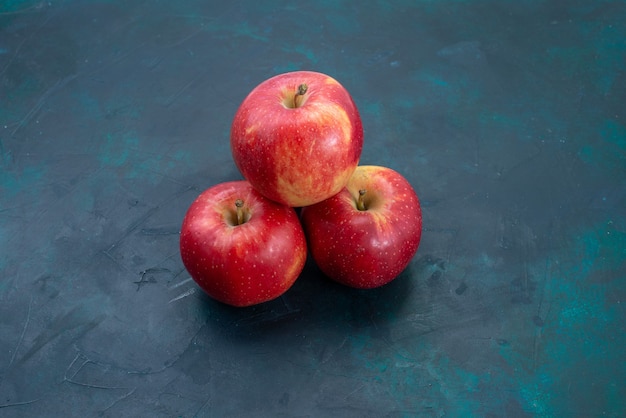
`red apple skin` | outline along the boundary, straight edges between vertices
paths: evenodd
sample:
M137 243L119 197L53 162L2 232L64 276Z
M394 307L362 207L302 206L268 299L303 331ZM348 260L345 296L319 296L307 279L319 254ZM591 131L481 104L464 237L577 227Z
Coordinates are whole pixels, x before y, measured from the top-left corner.
M356 105L347 90L333 78L319 72L297 71L275 76L261 83L243 100L234 117L231 129L231 149L234 160L242 175L262 194L270 199L288 206L299 207L310 205L326 199L340 191L347 183L359 162L363 144L363 131L361 119ZM298 87L304 83L308 86L305 94L296 98ZM298 100L298 107L294 107L294 100Z
M183 220L180 238L180 251L182 260L188 272L198 285L211 297L226 304L239 307L254 305L277 298L290 288L303 269L307 254L306 239L298 217L294 209L269 200L261 195L246 181L232 181L216 185L204 191L190 206ZM236 202L239 198L243 202L242 211L244 222L238 225L236 215Z
M375 288L387 284L395 278L405 269L416 252L421 238L422 222L421 208L417 195L408 181L397 172L389 168L376 166L359 166L344 189L329 199L308 207L302 208L300 216L307 236L309 249L314 260L325 275L338 282L351 287L363 289ZM358 210L357 205L359 193L362 189L367 191L363 197L366 210Z

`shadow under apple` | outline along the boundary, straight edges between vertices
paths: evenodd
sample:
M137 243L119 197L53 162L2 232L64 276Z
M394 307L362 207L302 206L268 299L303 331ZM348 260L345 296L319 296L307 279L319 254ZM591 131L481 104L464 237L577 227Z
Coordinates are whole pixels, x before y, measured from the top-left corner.
M302 334L321 328L345 329L346 332L369 328L371 333L382 332L387 328L386 324L393 321L412 293L414 276L410 265L395 279L386 285L373 289L354 289L333 281L322 273L310 256L299 278L285 294L274 300L254 306L239 308L226 305L216 301L204 294L200 298L202 305L201 309L206 316L207 324L226 336L247 339L264 338L271 334Z

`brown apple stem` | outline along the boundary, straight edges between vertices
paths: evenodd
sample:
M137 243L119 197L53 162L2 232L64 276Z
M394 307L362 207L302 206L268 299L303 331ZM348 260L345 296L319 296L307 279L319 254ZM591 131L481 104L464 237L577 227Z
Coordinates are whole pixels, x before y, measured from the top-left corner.
M298 86L298 88L297 92L294 96L294 108L298 108L300 106L300 102L298 99L299 97L304 95L307 91L308 89L308 85L303 83Z
M240 225L244 223L243 205L243 201L241 199L237 199L235 202L236 209L237 225Z
M361 211L365 211L366 209L364 201L364 195L365 195L367 191L364 189L360 189L359 192L359 194L356 205L357 205L357 209Z

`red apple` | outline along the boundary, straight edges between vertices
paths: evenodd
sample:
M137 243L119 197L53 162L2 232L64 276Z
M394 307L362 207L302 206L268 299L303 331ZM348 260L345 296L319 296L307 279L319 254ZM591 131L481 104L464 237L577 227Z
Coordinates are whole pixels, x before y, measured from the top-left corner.
M210 297L227 304L241 307L257 304L277 298L289 289L303 269L307 254L306 241L299 219L294 209L269 200L261 195L246 181L232 181L213 186L202 193L190 206L183 220L180 238L180 250L183 263L193 279Z
M322 73L303 71L296 71L275 76L259 84L243 101L236 113L231 127L231 149L234 160L242 175L262 194L272 200L293 207L307 206L324 200L340 191L347 183L359 161L363 143L363 130L359 112L348 91L336 80Z
M379 287L391 281L405 269L416 252L420 242L422 221L421 210L417 195L407 180L397 172L389 168L376 166L359 166L344 189L329 199L308 207L302 208L301 215L311 254L318 266L327 276L336 281L352 287L365 289Z

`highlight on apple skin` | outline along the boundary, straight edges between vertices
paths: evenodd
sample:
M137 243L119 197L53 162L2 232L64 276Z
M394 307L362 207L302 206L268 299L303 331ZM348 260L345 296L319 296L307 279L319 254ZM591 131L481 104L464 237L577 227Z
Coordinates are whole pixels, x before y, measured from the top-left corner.
M231 128L230 142L233 158L241 174L263 195L270 199L288 206L297 207L307 206L322 201L339 192L347 183L359 162L363 144L363 128L359 112L350 94L337 80L325 74L309 71L296 71L277 75L266 80L253 89L243 101L235 114Z
M379 287L392 281L405 269L417 251L421 237L422 223L421 207L417 195L408 181L397 172L389 168L377 166L358 166L346 187L337 194L317 204L303 208L300 214L311 255L322 272L330 278L345 285L356 288L367 289Z
M274 299L285 293L297 279L303 268L307 257L306 239L298 217L294 209L277 203L262 196L246 181L230 181L213 186L201 193L188 209L182 223L180 239L180 252L183 263L194 281L211 297L226 304L239 307L254 305Z

